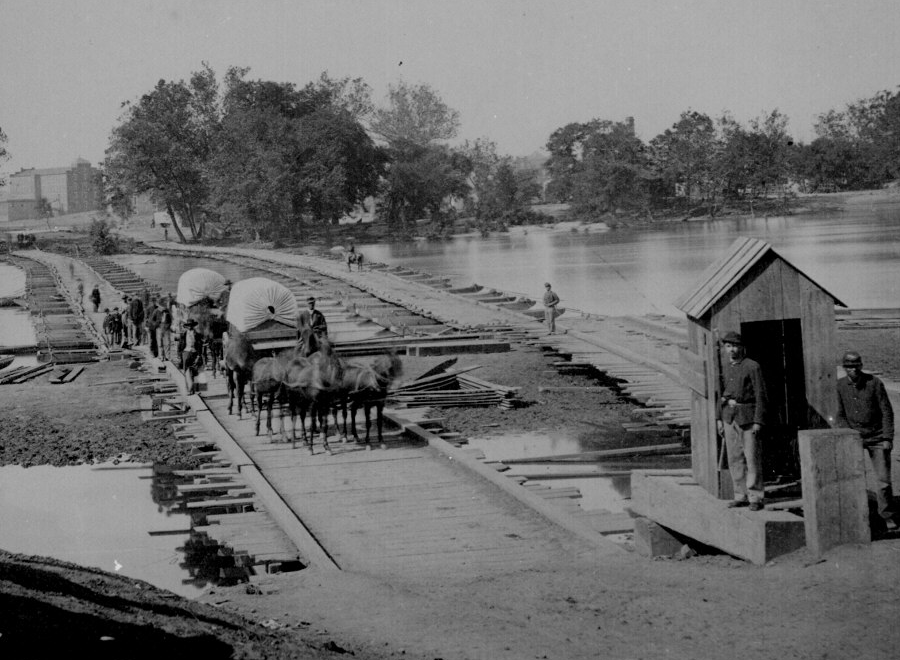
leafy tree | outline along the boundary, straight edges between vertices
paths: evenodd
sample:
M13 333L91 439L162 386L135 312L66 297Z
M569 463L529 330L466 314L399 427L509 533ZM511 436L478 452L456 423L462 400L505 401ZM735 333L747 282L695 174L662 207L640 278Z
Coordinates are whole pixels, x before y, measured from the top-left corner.
M550 136L546 146L550 156L546 163L550 178L547 190L548 197L555 202L572 202L576 177L584 170L583 156L586 140L595 132L607 130L610 122L595 119L585 123L571 123L554 131Z
M818 190L857 189L865 188L869 183L871 175L867 163L855 142L848 139L838 139L819 137L809 144L801 146L798 150L795 167L798 174L806 179L810 189L814 191Z
M208 191L204 168L216 138L218 113L215 103L217 89L214 73L206 64L203 71L193 73L190 82L168 82L161 79L151 92L141 97L136 103L126 102L120 124L113 129L104 166L105 179L111 190L127 191L132 194L149 193L152 199L165 207L181 241L186 240L176 220L177 215L195 238L200 235L207 211Z
M881 91L870 99L861 101L848 109L862 143L860 147L868 161L873 183L880 183L900 177L900 92Z
M653 139L649 144L654 169L666 190L674 191L677 184L684 187L684 198L689 202L698 197L706 199L712 212L714 208L718 183L714 175L715 169L715 161L718 155L720 145L713 120L707 115L694 111L685 111L674 125Z
M817 148L811 152L807 150L802 161L806 174L815 181L817 176L827 183L832 183L842 188L859 188L876 186L900 176L900 93L883 90L870 97L848 104L844 110L831 110L819 116L815 128L817 136ZM826 181L831 176L833 181Z
M445 104L436 91L426 84L411 86L402 82L389 87L387 107L374 109L371 130L382 138L389 144L396 147L402 143L411 143L417 145L427 145L442 140L449 140L456 136L459 126L459 113Z
M370 126L373 132L387 142L389 165L381 186L382 198L378 214L389 223L395 233L401 234L408 231L413 221L425 216L440 224L446 220L446 203L451 196L467 196L469 191L466 179L473 165L464 152L450 150L437 142L455 137L459 124L459 112L448 107L434 90L427 85L410 86L402 82L389 88L387 107L375 108Z
M380 213L397 234L408 233L416 219L427 217L439 224L445 221L447 200L452 197L466 195L469 189L467 178L472 165L464 155L441 145L421 145L409 142L399 142L389 150L390 162L383 181Z
M357 121L364 125L371 119L374 112L371 87L360 78L352 78L347 77L336 80L332 78L324 71L317 81L308 83L301 92L307 99L315 99L315 106L320 108L328 106L335 110L342 110L347 112Z
M570 124L554 132L546 145L550 155L547 165L551 175L551 183L547 192L558 201L571 202L573 214L591 217L619 208L642 208L647 206L652 177L645 145L635 135L632 123L594 119L584 124Z
M101 255L115 254L118 250L118 241L116 236L112 233L111 228L104 218L93 218L89 228L89 234L94 252Z
M334 222L376 191L384 160L384 153L377 148L348 108L348 87L360 93L360 81L332 81L323 75L318 84L311 83L301 90L288 83L243 80L247 69L231 69L226 76L221 130L217 147L208 169L214 207L226 223L243 225L269 234L302 233L305 220ZM357 100L352 102L360 112Z
M716 172L726 196L732 199L747 199L752 213L754 198L765 197L773 190L781 192L784 203L787 197L787 185L794 176L797 156L797 150L787 131L787 117L775 110L749 122L749 128L743 127L729 115L724 115L719 121L722 145L716 167Z
M48 219L53 217L54 213L52 205L46 197L42 197L38 202L36 206L37 219Z

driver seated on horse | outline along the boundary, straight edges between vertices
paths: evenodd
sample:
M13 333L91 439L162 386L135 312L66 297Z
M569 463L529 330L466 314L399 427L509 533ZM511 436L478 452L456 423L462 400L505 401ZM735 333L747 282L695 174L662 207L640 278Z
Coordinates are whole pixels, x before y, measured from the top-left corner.
M347 257L348 271L352 270L352 264L357 264L359 270L361 270L363 265L364 257L362 253L355 250L355 246L351 244L351 245L347 253Z
M328 334L326 320L323 314L320 310L315 309L316 298L312 296L307 298L309 317L309 321L312 331L318 339L326 338Z

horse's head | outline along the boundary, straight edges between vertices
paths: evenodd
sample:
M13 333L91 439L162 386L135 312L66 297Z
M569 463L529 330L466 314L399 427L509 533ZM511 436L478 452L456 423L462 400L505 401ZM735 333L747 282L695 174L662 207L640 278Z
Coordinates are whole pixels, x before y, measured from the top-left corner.
M224 356L226 367L244 370L250 370L259 357L247 336L239 331L231 324L228 329L229 335L229 340L224 349Z
M318 340L319 349L318 347L318 353L324 357L330 359L336 359L336 355L332 343L327 337L323 337Z
M371 365L374 372L378 374L379 380L383 385L388 385L398 378L402 375L402 362L396 352L390 351L375 357Z

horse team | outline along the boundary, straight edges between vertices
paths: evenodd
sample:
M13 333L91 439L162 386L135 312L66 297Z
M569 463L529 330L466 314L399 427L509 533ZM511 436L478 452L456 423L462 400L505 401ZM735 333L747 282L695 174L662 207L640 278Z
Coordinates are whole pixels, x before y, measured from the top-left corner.
M342 442L347 442L348 411L353 439L371 449L371 410L376 410L376 429L378 442L383 448L383 411L389 387L403 373L400 358L391 352L379 356L366 366L339 358L327 336L319 336L312 330L309 310L301 310L296 316L297 340L295 346L273 354L256 350L247 334L225 321L227 296L218 308L209 299L190 307L187 316L197 322L196 331L214 354L220 345L228 392L228 414L237 413L239 420L244 414L246 389L250 385L250 411L256 413L255 432L259 436L263 409L267 412L266 428L269 439L273 440L272 418L275 407L279 412L281 438L286 439L285 410L290 418L292 447L296 447L298 416L302 440L310 452L314 454L314 437L319 432L324 451L332 452L328 442L328 418L330 413ZM362 441L357 433L356 418L359 409L365 413L365 436ZM309 432L305 421L310 418Z

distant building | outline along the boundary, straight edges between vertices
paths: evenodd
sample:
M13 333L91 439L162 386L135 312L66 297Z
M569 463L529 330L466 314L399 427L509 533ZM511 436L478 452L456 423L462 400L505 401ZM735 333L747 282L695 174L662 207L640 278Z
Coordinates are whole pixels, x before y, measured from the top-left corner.
M84 159L78 159L71 167L22 170L9 176L8 213L9 222L38 217L41 200L47 200L56 215L61 215L96 210L101 207L101 192L99 184L99 171Z

